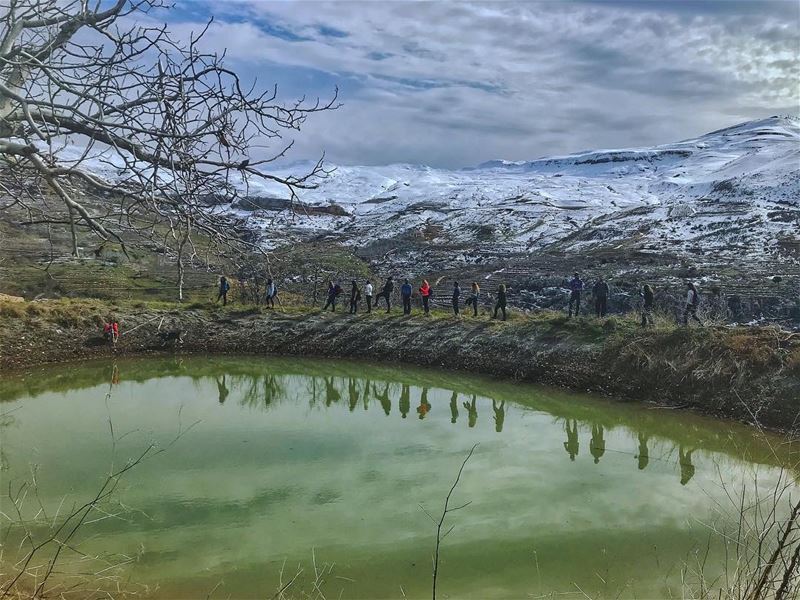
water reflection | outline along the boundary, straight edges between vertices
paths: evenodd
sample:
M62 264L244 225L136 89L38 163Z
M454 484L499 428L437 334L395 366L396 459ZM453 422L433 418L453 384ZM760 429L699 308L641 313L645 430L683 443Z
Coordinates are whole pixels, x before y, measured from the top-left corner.
M605 453L606 446L604 436L604 430L602 425L594 424L592 426L592 435L589 446L591 455L594 457L594 463L598 464L600 459Z
M428 400L428 388L423 388L420 399L420 404L417 408L417 412L420 420L424 419L431 409L431 405Z
M468 410L468 426L471 428L475 427L477 421L478 415L476 403L477 402L476 395L473 395L472 398L471 403L464 402L463 404L464 408Z
M223 405L225 401L230 393L227 387L226 382L226 376L224 373L221 378L217 377L215 378L218 391L218 402Z
M567 436L567 441L563 444L565 449L569 455L571 461L575 461L575 457L578 455L579 449L578 426L576 420L572 419L572 426L571 428L569 419L565 419L565 429Z
M408 384L403 384L401 393L399 401L399 410L401 414L402 418L406 418L408 413L410 409L410 388Z
M495 430L498 433L502 432L504 422L505 418L505 400L502 400L498 406L496 399L492 399L492 407L494 412Z
M645 434L639 431L638 436L638 441L639 445L638 454L636 457L638 461L637 464L639 470L644 470L649 463L649 456L648 443L649 437Z
M498 434L503 433L509 408L518 404L503 397L481 396L471 392L465 396L456 389L426 385L422 380L418 385L405 381L364 378L352 373L328 375L301 375L260 370L256 372L231 372L218 368L192 378L199 382L205 378L215 387L217 401L222 406L233 397L239 405L266 410L302 398L307 400L310 407L333 409L346 397L348 413L355 413L360 403L365 411L376 403L388 418L392 414L392 403L396 401L401 418L406 420L411 410L411 396L420 393L415 410L420 421L437 418L434 406L438 397L442 399L441 406L448 405L450 424L457 424L462 408L467 412L466 427L480 431L490 423L478 425L478 409L487 410L491 404L493 429ZM736 454L738 446L734 436L718 434L703 441L695 438L699 435L708 435L702 429L682 432L680 427L655 433L657 455L652 455L655 425L649 422L646 428L633 419L607 418L608 407L599 407L593 412L585 409L581 417L566 416L571 411L558 404L544 411L556 416L557 423L563 421L563 434L556 439L573 463L580 457L581 436L589 445L589 453L595 466L611 459L606 456L608 432L626 431L628 436L621 447L617 434L609 439L614 456L625 455L633 459L638 471L652 469L652 460L673 464L679 473L679 484L689 485L696 476L695 454L698 448L707 451L709 439L719 448L733 447L732 454ZM105 374L98 370L94 379L118 384L126 373L124 363L106 366ZM160 365L165 371L155 376L182 374L187 367L181 360ZM764 462L775 460L771 450L757 460ZM790 451L785 455L792 458L790 468L796 468L796 455ZM148 378L135 373L129 381L142 381ZM674 453L669 448L677 449L677 461ZM35 377L25 381L38 382Z
M692 457L693 449L685 451L683 446L679 446L679 462L681 475L680 480L681 485L686 485L691 480L695 473L695 467L692 462Z
M588 573L589 588L600 572L606 580L650 577L650 539L659 540L656 587L636 590L638 597L664 597L662 564L681 564L696 538L685 522L709 522L706 508L723 496L715 478L741 482L758 461L774 465L783 449L762 448L743 427L582 397L554 390L424 371L339 363L244 359L193 359L120 364L119 371L78 369L79 385L65 372L62 388L85 392L36 396L29 390L44 377L0 380L0 394L18 393L21 408L0 405L0 422L7 411L20 422L0 433L0 468L10 460L26 468L31 445L44 465L51 465L43 489L69 490L107 466L99 458L107 445L105 426L110 409L120 430L144 430L158 440L171 438L178 409L184 423L201 419L199 427L151 466L136 473L129 504L137 507L135 526L109 518L95 523L103 530L92 540L112 539L128 552L146 544L145 558L138 565L158 583L208 576L212 584L192 597L203 597L218 579L239 582L228 597L247 597L253 588L276 589L263 579L270 566L292 563L315 547L349 569L341 573L366 586L344 597L392 597L402 585L420 580L420 571L406 567L430 552L430 526L416 503L438 507L465 448L482 443L462 482L465 499L477 499L460 517L468 527L459 527L457 544L452 544L446 585L451 597L490 597L486 589L507 591L503 597L533 596L537 590L531 583L531 548L551 562L541 570L553 579L544 589L559 590ZM122 380L120 393L104 403L109 378ZM138 435L123 438L123 456L140 442ZM375 582L398 578L390 591ZM63 431L56 444L43 432ZM408 591L408 597L425 597L426 589ZM419 419L407 419L412 407Z

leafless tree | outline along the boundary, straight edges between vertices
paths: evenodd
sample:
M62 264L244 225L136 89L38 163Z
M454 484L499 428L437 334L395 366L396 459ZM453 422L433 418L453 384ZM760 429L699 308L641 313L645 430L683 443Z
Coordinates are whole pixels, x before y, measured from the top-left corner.
M256 178L285 187L294 201L297 189L312 187L325 172L321 160L303 175L283 177L264 172L264 166L284 156L294 142L284 140L286 134L299 129L309 114L337 108L337 91L326 101L279 102L276 87L263 91L254 84L248 86L224 63L224 55L202 49L206 29L181 40L155 21L165 0L118 0L112 5L95 0L0 0L0 168L4 169L6 194L12 197L1 209L22 208L30 223L56 224L70 228L73 254L78 255L78 232L91 234L100 244L117 243L127 253L127 246L141 242L167 252L177 261L181 288L185 265L210 248L225 253L256 245L224 207ZM202 237L205 249L199 253L194 240Z

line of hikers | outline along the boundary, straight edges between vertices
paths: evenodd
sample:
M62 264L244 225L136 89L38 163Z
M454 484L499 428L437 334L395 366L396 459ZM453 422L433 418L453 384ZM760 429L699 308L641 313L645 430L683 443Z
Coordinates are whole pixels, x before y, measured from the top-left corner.
M381 298L385 301L387 314L391 312L392 296L395 288L394 277L389 276L378 294L370 280L366 280L363 291L356 280L352 280L349 298L349 313L356 314L363 298L366 303L366 312L371 314L373 307L378 308ZM607 315L610 286L602 275L597 278L591 289L596 317L602 318ZM568 304L568 317L579 316L581 308L581 298L586 286L577 271L565 286L570 292ZM654 292L650 284L644 284L639 291L641 302L641 327L653 326ZM694 283L688 282L683 318L684 325L688 325L689 318L703 326L697 314L700 300L700 295ZM337 303L345 291L340 284L331 280L328 284L325 304L322 310L335 311ZM493 318L500 316L504 322L507 317L507 286L501 283L497 288ZM481 290L479 284L473 280L464 303L464 308L471 307L474 316L478 316ZM413 286L406 278L400 288L400 294L404 315L410 315L412 310ZM418 290L425 316L429 314L434 288L424 279ZM269 277L265 287L265 301L267 308L274 308L277 295L277 284ZM451 293L452 310L455 315L461 314L462 290L458 282L454 281ZM217 300L226 305L230 285L225 276L220 276Z
M366 281L363 291L356 280L352 280L349 298L349 313L356 314L362 298L366 300L366 312L371 314L373 307L377 308L381 299L385 301L387 314L391 312L391 300L395 285L393 277L389 275L379 293L374 294L374 287L370 280ZM610 286L601 274L591 288L596 318L602 318L607 315ZM568 317L579 316L581 305L581 297L586 285L577 271L567 285L570 292L568 307ZM641 302L641 327L653 326L654 294L652 287L645 283L639 291ZM703 326L697 314L700 298L699 293L694 283L688 282L687 293L683 317L684 324L688 324L690 318ZM507 317L507 295L508 289L505 284L500 284L497 289L493 315L495 319L500 313L504 322ZM335 311L338 298L344 294L344 290L339 283L331 280L328 284L326 300L323 310ZM400 293L404 315L410 315L414 290L409 280L405 279L400 289ZM480 301L480 285L473 281L463 307L472 307L474 316L478 316L478 309ZM424 280L418 290L425 316L429 314L433 290L428 281ZM460 314L462 291L458 282L454 281L451 295L452 309L455 316Z
M386 303L386 313L391 313L391 303L395 285L393 276L388 276L380 292L374 293L375 288L370 280L366 281L363 291L356 280L352 280L349 298L349 311L352 315L357 313L359 304L363 298L366 302L366 312L371 314L373 306L377 309L382 298ZM338 282L328 281L326 300L323 311L329 308L334 312L339 298L345 292ZM507 290L505 284L500 284L498 288L493 317L497 318L499 312L502 316L502 321L507 319ZM400 294L404 315L410 315L412 310L413 285L406 278L400 288ZM429 315L434 290L426 279L422 283L418 290L418 294L421 299L424 314ZM474 316L478 315L480 288L477 282L472 282L468 296L465 302L465 307L472 307ZM462 292L459 282L454 281L451 295L452 308L455 315L459 315Z

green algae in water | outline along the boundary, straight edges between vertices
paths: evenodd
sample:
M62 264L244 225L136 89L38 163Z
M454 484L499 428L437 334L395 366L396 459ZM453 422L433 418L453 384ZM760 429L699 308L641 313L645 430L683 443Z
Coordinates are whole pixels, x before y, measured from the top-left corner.
M149 587L155 598L227 597L267 598L302 569L290 591L297 598L313 591L314 569L326 569L324 592L328 598L429 598L435 526L425 512L438 515L455 474L473 443L479 444L454 495L453 505L471 503L448 517L455 528L442 544L439 597L508 598L584 593L594 597L662 597L682 594L682 571L695 569L709 546L706 570L715 575L723 569L722 542L712 531L735 525L735 510L726 494L745 485L770 490L797 461L789 445L744 427L685 414L459 374L343 362L280 359L193 358L136 360L37 370L0 381L3 486L29 479L34 464L41 501L50 514L93 497L113 462L119 466L154 442L165 449L126 475L115 494L116 510L93 514L76 539L76 548L90 556L131 557L124 578ZM18 541L13 529L3 542L6 564Z

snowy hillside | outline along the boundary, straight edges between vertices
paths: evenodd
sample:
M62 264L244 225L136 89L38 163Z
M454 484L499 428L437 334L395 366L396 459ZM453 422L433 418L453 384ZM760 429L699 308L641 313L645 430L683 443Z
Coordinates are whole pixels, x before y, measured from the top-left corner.
M633 244L641 248L692 252L700 248L725 257L777 252L782 244L797 244L800 211L800 120L776 117L742 124L682 142L642 149L600 150L523 162L492 161L473 168L453 171L408 165L369 167L341 166L316 189L301 192L300 200L309 207L322 208L294 215L276 208L285 204L264 201L285 197L285 190L252 184L248 192L258 206L268 206L274 210L236 210L249 216L252 224L268 229L265 243L275 245L291 239L328 238L357 247L381 240L418 240L437 248L478 249L482 252L528 252L540 249L587 250L597 246Z

